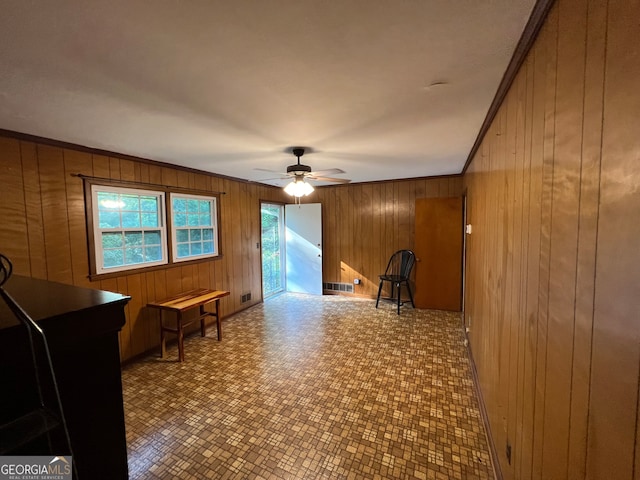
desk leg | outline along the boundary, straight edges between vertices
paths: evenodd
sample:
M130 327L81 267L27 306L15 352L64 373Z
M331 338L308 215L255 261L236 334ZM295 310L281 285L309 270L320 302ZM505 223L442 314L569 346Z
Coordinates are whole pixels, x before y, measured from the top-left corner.
M222 328L219 310L219 299L215 299L215 314L217 327L217 331L218 341L222 341Z
M177 312L177 331L178 339L179 361L184 363L184 334L182 322L182 312Z
M163 312L161 309L159 313L160 330L160 334L161 354L161 358L164 358L166 354L166 333L163 326Z

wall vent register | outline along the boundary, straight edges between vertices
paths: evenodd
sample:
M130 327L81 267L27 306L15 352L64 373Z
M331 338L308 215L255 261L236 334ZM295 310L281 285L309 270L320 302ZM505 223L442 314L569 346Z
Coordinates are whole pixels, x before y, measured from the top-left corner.
M348 283L323 283L323 289L327 291L339 292L350 293L354 293L354 288L352 284Z

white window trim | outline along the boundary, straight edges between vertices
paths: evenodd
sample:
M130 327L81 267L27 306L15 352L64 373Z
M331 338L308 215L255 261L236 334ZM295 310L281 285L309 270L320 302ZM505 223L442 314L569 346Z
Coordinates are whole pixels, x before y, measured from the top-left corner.
M172 263L186 262L195 260L218 257L220 254L218 231L218 209L216 196L198 195L193 194L170 192L169 204L171 220L171 233L172 255ZM214 251L211 253L206 253L179 258L177 250L178 246L177 237L177 233L178 227L175 226L175 213L173 210L173 200L177 198L191 199L212 201L212 210L211 214L213 234Z
M138 269L155 266L168 264L167 230L166 225L165 196L165 192L157 190L146 190L137 188L117 187L95 184L91 184L93 232L94 258L96 274L106 274ZM98 192L105 192L141 195L148 195L158 197L159 214L159 228L161 236L160 244L162 256L160 260L153 262L148 262L112 267L104 267L103 258L102 233L111 231L115 232L138 231L146 230L142 227L130 228L100 228L99 219L98 199L97 198Z

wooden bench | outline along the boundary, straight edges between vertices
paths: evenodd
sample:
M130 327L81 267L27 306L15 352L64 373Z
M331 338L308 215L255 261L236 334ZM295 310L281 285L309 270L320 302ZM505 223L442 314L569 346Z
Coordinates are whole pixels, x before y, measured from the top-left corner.
M160 309L161 357L164 357L166 353L166 332L177 334L178 340L179 361L184 362L184 329L199 319L200 321L201 336L204 337L206 333L205 317L212 316L216 318L218 340L222 341L222 329L221 320L219 314L219 300L223 297L228 296L231 292L218 290L202 289L196 289L159 302L147 303L148 307ZM164 325L162 311L171 311L176 313L176 328L171 328ZM199 306L199 316L185 322L183 319L183 313L191 309ZM215 312L210 312L205 310L205 305L215 303Z

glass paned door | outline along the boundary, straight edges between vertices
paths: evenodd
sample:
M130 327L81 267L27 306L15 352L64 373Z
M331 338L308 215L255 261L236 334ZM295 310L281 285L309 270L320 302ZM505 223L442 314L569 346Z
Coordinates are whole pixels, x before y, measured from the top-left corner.
M284 205L261 203L261 233L262 255L262 271L263 299L283 291L285 287L285 268L284 263L285 257L284 244L285 246L284 221Z

